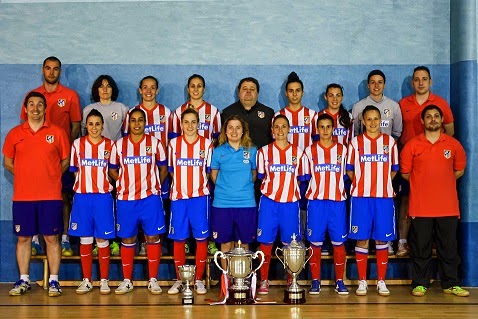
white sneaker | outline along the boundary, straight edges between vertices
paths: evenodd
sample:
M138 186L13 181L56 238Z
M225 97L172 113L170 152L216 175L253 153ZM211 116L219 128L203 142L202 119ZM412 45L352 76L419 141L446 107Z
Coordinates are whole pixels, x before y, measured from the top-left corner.
M363 296L367 295L368 286L366 280L359 280L359 285L355 293L359 296Z
M90 281L86 278L84 278L82 282L80 284L76 290L76 294L85 294L89 292L93 289L93 287Z
M388 255L394 255L395 253L393 247L393 243L394 242L390 241L387 243L388 247Z
M145 256L147 255L146 248L146 243L141 243L140 248L139 255L141 256Z
M125 294L133 291L133 283L128 279L124 279L126 280L123 280L115 291L115 294L119 295L123 295Z
M100 294L105 295L110 293L111 291L110 286L109 288L108 280L106 279L101 279L99 287L100 287Z
M201 280L196 280L195 282L194 289L197 294L202 295L207 293L207 291L205 287L204 282Z
M382 296L388 296L390 295L390 291L388 290L386 285L384 281L383 280L379 280L377 284L377 290L379 295Z
M173 295L178 294L178 293L183 291L185 288L182 282L183 281L177 280L173 285L168 291L169 296L170 295Z
M151 278L149 281L148 288L149 292L154 295L158 295L162 293L162 290L158 283L156 278Z

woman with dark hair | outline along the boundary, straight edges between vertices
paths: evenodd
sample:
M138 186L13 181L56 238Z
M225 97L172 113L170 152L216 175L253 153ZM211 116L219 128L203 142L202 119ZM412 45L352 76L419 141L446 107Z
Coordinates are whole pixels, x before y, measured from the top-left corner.
M318 115L327 114L331 116L334 120L333 140L339 143L343 144L347 146L352 136L353 129L352 114L345 109L342 103L343 99L343 89L340 85L335 83L332 83L327 86L325 95L324 97L327 102L327 107L319 112Z
M129 109L128 107L121 103L116 101L119 93L119 90L116 83L112 77L108 75L100 75L93 84L91 92L91 100L95 102L87 106L83 109L82 134L85 137L87 133L86 124L86 118L92 109L97 109L102 115L104 119L104 126L102 135L105 137L115 141L122 137L122 130L123 122Z

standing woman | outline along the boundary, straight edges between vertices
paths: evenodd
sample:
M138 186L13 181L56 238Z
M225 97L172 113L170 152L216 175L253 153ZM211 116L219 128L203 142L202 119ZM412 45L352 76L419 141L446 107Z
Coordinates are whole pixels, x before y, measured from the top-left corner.
M87 135L77 139L72 143L71 152L70 171L75 173L75 183L73 189L75 193L73 203L68 233L72 236L80 236L80 257L83 275L83 280L76 290L76 294L84 294L90 292L93 288L92 280L93 242L95 237L98 248L100 272L100 294L109 294L108 278L110 257L109 239L115 238L115 226L112 191L113 188L109 181L108 174L108 161L111 153L113 141L102 136L104 121L102 114L97 109L92 109L87 115L85 120Z
M211 179L215 185L215 190L211 213L211 219L212 239L221 244L221 251L226 252L232 249L235 241L240 240L246 247L256 239L257 223L257 208L254 193L254 183L257 177L256 162L257 149L252 144L247 124L238 115L233 115L225 121L219 137L219 146L213 150L211 165Z
M331 116L334 120L334 128L332 137L334 141L347 146L351 139L353 130L353 126L352 117L351 113L347 111L344 107L342 103L343 99L343 89L340 85L335 83L332 83L327 86L325 95L324 97L327 102L327 107L319 112L318 115L327 114Z
M263 266L260 270L261 276L261 282L257 294L268 294L268 275L272 250L272 246L278 231L280 231L281 241L286 244L291 242L291 238L295 233L299 241L301 236L300 232L299 181L306 180L303 172L305 156L302 150L296 146L289 143L287 138L290 128L288 119L283 115L277 115L272 122L272 131L275 141L259 149L257 157L257 164L258 178L263 180L261 186L261 197L259 205L259 214L257 234L257 240L261 243L260 249L265 255L265 260Z

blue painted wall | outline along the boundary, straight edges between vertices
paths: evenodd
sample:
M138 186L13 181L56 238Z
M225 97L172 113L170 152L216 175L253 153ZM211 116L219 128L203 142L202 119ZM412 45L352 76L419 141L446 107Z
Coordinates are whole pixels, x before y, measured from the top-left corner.
M381 68L387 75L386 96L396 100L411 93L410 76L415 65L424 64L432 68L433 91L450 100L457 118L458 136L471 145L466 151L476 150L465 124L476 104L468 92L455 90L453 82L459 83L468 74L470 88L476 77L476 31L471 48L464 45L471 34L462 32L472 22L462 23L459 18L465 13L476 18L476 1L423 0L386 0L379 2L364 0L318 1L313 0L256 2L244 1L125 1L73 3L45 1L33 4L28 1L5 1L0 4L0 132L0 144L11 127L17 124L21 102L26 92L41 84L41 63L46 56L57 55L64 64L61 81L79 92L83 106L88 105L91 84L99 74L111 74L121 87L118 100L132 107L138 103L137 86L143 76L151 74L159 78L161 89L158 100L172 109L184 102L187 76L198 72L206 78L206 99L222 109L236 100L235 88L242 77L253 76L261 82L260 101L278 110L285 105L284 83L289 72L296 71L303 80L305 88L304 105L320 110L324 105L323 94L327 84L333 82L343 84L345 96L344 104L347 108L367 94L365 79L370 69ZM0 172L0 224L1 228L0 263L0 281L14 281L17 277L14 253L14 238L11 232L11 175L1 167ZM473 198L477 185L467 174L460 185L462 196L464 223L478 222L472 212ZM473 275L471 283L478 286L478 276ZM457 45L468 49L457 55ZM476 160L473 156L470 169ZM471 58L467 52L475 53Z

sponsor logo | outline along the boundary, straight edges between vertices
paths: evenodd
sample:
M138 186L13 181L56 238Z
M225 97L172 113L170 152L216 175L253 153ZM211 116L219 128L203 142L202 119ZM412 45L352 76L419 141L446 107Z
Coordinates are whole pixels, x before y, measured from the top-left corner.
M389 122L391 121L385 120L381 120L380 126L381 128L385 128L389 127Z
M347 234L343 235L341 235L342 239L345 239L347 236Z
M208 231L208 230L204 231L201 231L201 232L203 235L209 232Z
M198 159L182 158L178 158L176 161L176 165L179 166L203 166L204 164L204 160L202 159Z
M145 128L145 134L148 134L156 132L164 132L165 129L164 124L152 124L150 125L146 125Z
M286 164L272 164L269 166L269 170L270 172L279 173L283 172L288 173L295 173L296 167L297 166Z
M265 118L265 113L262 111L258 111L257 113L258 117L262 119Z
M111 119L115 121L118 119L118 113L116 112L111 112Z
M447 160L448 159L451 157L451 150L444 150L444 156Z
M104 234L106 235L110 235L109 234L113 233L113 231L110 231L106 232L105 230Z
M129 156L131 157L127 157L123 158L123 164L126 165L145 164L150 164L152 163L152 159L151 156Z
M352 226L352 232L356 234L358 231L358 226Z
M47 135L46 138L46 142L51 144L54 143L54 135Z
M386 234L386 237L388 237L392 236L392 233L388 233L390 234Z
M109 162L105 159L94 159L84 158L80 160L80 165L83 166L102 167L107 167L108 163Z
M73 230L77 230L78 226L78 224L73 222L71 224L71 229Z
M389 156L385 154L362 154L364 155L360 155L360 162L381 162L385 163L388 162Z
M323 172L329 172L336 173L340 173L341 169L341 165L337 164L318 164L314 166L314 172L318 173Z
M66 99L58 99L57 104L59 107L64 107L66 104Z
M334 265L339 266L344 265L344 263L337 263Z
M19 225L15 225L15 230L17 233L20 232L21 228L21 226Z
M310 130L309 127L305 126L291 126L290 129L290 133L293 134L308 134Z
M157 229L158 231L162 230L165 226L163 225L162 227L158 227Z
M203 131L208 131L210 126L210 124L208 123L200 122L198 125L198 130Z
M333 136L346 136L347 134L347 129L343 128L334 128L333 132Z
M381 262L382 265L387 265L389 263L387 262Z

